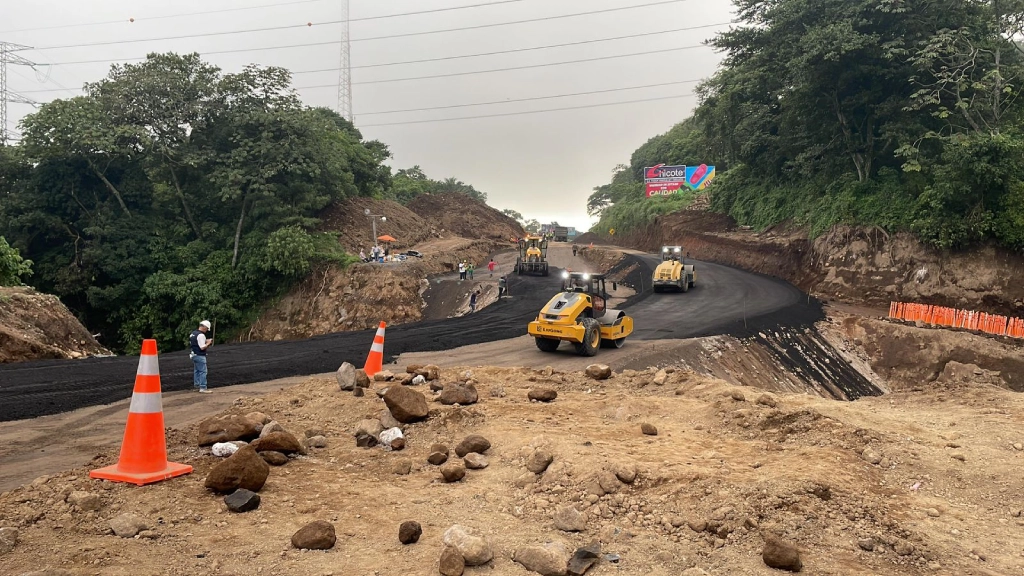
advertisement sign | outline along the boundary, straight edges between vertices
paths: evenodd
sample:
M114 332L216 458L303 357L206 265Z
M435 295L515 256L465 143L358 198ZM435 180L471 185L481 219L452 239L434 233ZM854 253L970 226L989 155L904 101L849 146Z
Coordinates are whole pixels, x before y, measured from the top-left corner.
M697 190L708 187L715 176L715 167L704 164L697 166L671 166L660 164L652 167L645 168L646 197L668 196L678 193L684 189Z

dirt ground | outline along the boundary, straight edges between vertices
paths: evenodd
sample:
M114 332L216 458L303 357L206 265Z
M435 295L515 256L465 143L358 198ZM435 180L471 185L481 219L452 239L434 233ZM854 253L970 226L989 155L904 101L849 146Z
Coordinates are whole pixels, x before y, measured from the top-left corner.
M217 458L196 446L194 428L169 432L170 458L196 466L193 475L142 488L87 480L85 468L49 475L0 496L0 524L19 528L19 544L0 559L0 573L17 575L50 566L83 575L186 574L435 574L443 530L457 523L482 531L493 547L495 560L466 574L529 574L511 559L514 549L555 539L571 549L596 541L621 559L614 565L603 560L591 574L670 575L696 565L710 574L774 574L760 560L764 534L776 533L798 545L807 574L1013 574L1022 572L1024 482L1016 472L1022 457L1024 402L1017 394L982 384L895 394L846 404L803 395L765 394L680 370L664 374L664 385L655 385L655 371L617 373L608 381L591 380L580 373L470 367L481 401L465 408L432 403L428 421L406 426L407 448L402 452L357 448L351 433L356 421L377 416L385 405L373 392L359 398L339 391L334 379L312 378L285 390L237 399L228 412L264 412L298 435L310 428L325 432L328 445L271 470L258 511L233 515L202 484ZM469 471L462 481L447 485L426 459L432 442L453 446L470 433L490 439L487 469ZM291 534L313 519L334 524L339 539L332 551L304 553L289 546ZM143 537L121 539L109 532L109 519L125 512L141 516L152 529ZM586 514L584 531L563 533L551 524L554 512L568 505ZM72 489L99 494L101 509L85 513L63 502ZM526 472L525 463L538 445L550 451L555 460L541 476ZM425 532L417 544L404 546L396 540L400 521L419 520ZM527 401L527 390L542 386L556 389L559 397L549 405ZM631 485L618 481L613 472L636 466L639 475ZM111 464L117 452L109 449L90 466ZM395 475L396 461L411 460L411 474ZM641 435L641 422L657 426L658 436ZM442 381L454 381L464 370L444 369Z
M40 293L29 287L0 287L0 364L35 359L72 359L111 353L102 347L63 304L54 296Z

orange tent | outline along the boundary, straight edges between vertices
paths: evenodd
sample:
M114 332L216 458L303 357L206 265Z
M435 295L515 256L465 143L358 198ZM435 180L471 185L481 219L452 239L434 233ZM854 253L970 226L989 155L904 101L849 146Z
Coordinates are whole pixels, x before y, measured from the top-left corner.
M384 235L377 238L379 241L388 242L395 242L396 240L395 238L389 235Z

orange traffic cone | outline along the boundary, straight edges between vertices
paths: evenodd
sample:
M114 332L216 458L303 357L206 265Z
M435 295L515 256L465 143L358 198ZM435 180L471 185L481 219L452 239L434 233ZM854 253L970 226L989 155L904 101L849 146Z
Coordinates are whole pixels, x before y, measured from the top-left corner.
M384 342L386 323L382 321L378 328L368 357L364 367L366 374L371 378L376 374L382 371L383 367L383 358Z
M167 456L156 340L144 340L118 464L91 471L90 478L132 483L140 486L191 473L192 466L167 461Z

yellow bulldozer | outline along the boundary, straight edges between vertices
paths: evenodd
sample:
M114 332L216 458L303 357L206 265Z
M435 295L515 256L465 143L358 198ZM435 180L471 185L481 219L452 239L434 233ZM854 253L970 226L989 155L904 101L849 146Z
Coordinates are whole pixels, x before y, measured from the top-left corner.
M695 267L684 263L681 246L663 246L661 252L662 261L655 270L653 276L653 286L655 292L662 292L668 290L674 290L685 292L694 287L696 278Z
M548 241L540 236L528 235L518 241L519 255L516 262L515 271L517 275L528 274L539 274L545 276L549 276L549 266L547 259Z
M528 324L528 333L535 337L537 347L544 352L555 352L563 341L571 342L577 354L584 356L594 356L599 348L621 348L633 330L633 319L621 311L607 308L608 297L605 287L605 276L600 274L574 273L564 272L563 277L563 291L553 297L543 308L535 321Z

